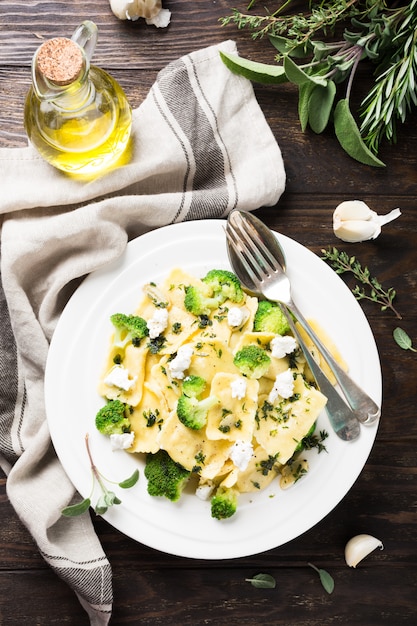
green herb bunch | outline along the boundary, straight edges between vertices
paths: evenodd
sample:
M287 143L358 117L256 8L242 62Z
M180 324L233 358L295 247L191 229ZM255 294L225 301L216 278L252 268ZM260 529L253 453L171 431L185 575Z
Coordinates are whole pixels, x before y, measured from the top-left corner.
M369 165L381 167L385 164L377 157L382 139L395 144L397 123L403 123L411 110L417 103L417 0L400 6L395 2L390 4L384 0L324 0L317 2L302 3L304 9L296 11L300 3L295 0L285 0L276 11L263 16L246 14L235 9L231 15L222 19L223 26L232 22L239 28L250 28L255 39L266 35L277 51L276 59L278 66L246 61L234 55L221 54L224 62L231 70L244 75L256 82L273 83L292 82L299 88L299 117L303 132L309 126L316 133L322 133L331 121L341 146L352 158ZM373 81L357 112L358 124L350 109L350 99L358 64L368 61ZM247 9L254 6L253 0ZM288 13L294 7L294 12Z

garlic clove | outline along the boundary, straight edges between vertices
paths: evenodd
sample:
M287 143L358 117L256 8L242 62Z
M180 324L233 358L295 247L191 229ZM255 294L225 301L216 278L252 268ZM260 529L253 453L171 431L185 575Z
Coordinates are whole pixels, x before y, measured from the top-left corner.
M373 222L369 222L357 220L349 220L335 225L335 233L338 238L346 242L353 243L367 240L375 238L380 232L380 227Z
M139 19L140 17L150 19L156 17L162 8L162 0L110 0L110 7L115 16L122 20L130 20L135 21Z
M379 539L367 534L358 534L348 541L345 547L345 559L348 566L355 568L358 564L361 561L377 548L383 549L383 544Z
M396 208L386 215L382 216L377 216L379 222L381 226L388 223L392 221L401 215L401 212L399 208Z
M146 24L153 25L158 28L165 28L169 25L171 17L171 11L168 9L162 9L154 17L150 18L146 18Z
M352 201L345 201L339 204L336 209L334 213L334 218L339 219L342 221L349 220L367 220L372 218L372 214L377 214L371 210L365 202L357 200Z
M333 227L335 235L342 240L351 243L365 241L376 238L380 234L382 225L386 224L401 215L401 211L398 208L393 210L388 214L384 216L379 216L376 212L372 210L363 201L355 200L353 201L344 201L337 206L333 214Z

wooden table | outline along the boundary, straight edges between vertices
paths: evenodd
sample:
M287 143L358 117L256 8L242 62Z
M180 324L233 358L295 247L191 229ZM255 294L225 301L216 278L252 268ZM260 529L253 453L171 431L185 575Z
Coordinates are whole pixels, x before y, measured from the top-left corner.
M362 305L372 328L380 353L383 376L383 413L375 445L361 475L345 498L328 516L307 533L285 545L262 554L229 561L198 561L166 555L128 539L99 518L93 521L113 568L115 600L112 624L221 625L263 624L304 625L342 624L367 626L415 624L417 609L417 435L416 402L417 356L399 349L391 334L400 321L371 302ZM400 323L417 345L417 134L416 115L399 129L397 146L383 145L380 156L388 166L384 169L369 168L352 160L341 151L331 131L318 136L300 131L297 115L297 93L293 86L255 87L257 98L282 150L287 174L287 190L277 206L256 212L271 226L318 253L330 244L357 256L387 286L397 290L396 304L403 316ZM267 41L253 42L248 32L220 26L218 19L228 13L233 5L244 9L246 2L167 0L163 4L173 12L169 29L157 29L142 23L121 22L113 16L106 0L36 1L2 0L0 7L0 145L7 148L27 145L22 122L24 98L30 83L30 59L43 39L70 35L83 19L92 19L99 26L99 41L93 62L105 68L122 84L134 108L140 104L161 68L179 56L228 38L236 39L241 55L273 63L274 51ZM22 626L87 625L87 617L70 589L49 570L7 500L4 475L0 475L0 624ZM339 201L360 198L382 214L399 205L403 214L373 243L347 245L335 239L332 228L332 213ZM384 541L385 550L375 552L355 570L344 563L344 545L356 533L370 533ZM258 590L244 580L259 572L271 573L277 580L276 590ZM323 590L308 561L328 570L335 579L335 592L330 596ZM366 85L366 72L360 71L355 99Z

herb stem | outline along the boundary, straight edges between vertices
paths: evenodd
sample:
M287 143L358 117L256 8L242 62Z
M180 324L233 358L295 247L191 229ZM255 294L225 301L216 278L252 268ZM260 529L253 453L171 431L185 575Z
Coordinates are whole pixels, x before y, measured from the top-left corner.
M85 436L85 441L88 455L90 463L92 473L94 478L98 483L103 494L108 494L109 492L98 469L93 460L92 455L90 448L89 441L89 435L87 432Z
M352 291L353 295L359 300L365 299L380 304L382 312L388 309L395 314L398 319L402 319L401 315L394 306L393 303L396 293L393 288L384 289L382 285L377 278L371 276L369 269L366 266L364 269L354 256L349 257L346 252L340 252L337 248L333 247L328 250L322 250L324 260L328 261L334 270L339 274L350 272L358 280L369 289L369 293L362 289L357 285Z

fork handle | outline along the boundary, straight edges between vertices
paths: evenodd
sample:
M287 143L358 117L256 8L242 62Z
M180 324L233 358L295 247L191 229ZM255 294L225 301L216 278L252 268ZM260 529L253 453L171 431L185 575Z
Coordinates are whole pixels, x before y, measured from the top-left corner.
M380 408L370 397L347 373L338 363L317 335L299 310L296 305L292 303L288 308L290 310L312 340L324 358L332 372L347 401L356 414L357 418L361 423L369 425L376 421L379 418L381 413Z
M351 409L344 401L326 375L316 361L307 347L295 325L292 317L285 305L280 304L281 308L288 321L293 333L297 340L303 352L309 367L314 377L318 387L323 395L327 397L326 409L329 420L336 434L345 441L352 441L358 437L360 433L360 425L355 414Z

